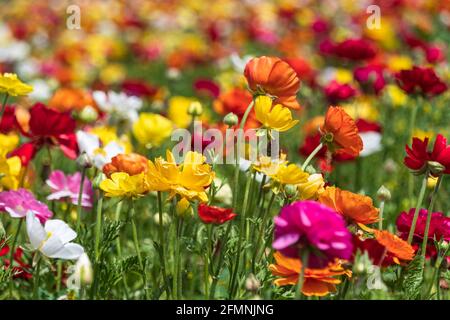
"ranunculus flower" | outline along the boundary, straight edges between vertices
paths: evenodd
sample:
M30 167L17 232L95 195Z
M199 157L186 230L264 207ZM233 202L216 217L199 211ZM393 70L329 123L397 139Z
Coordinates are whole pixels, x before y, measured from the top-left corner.
M100 184L100 189L104 191L106 197L128 197L133 198L141 196L149 191L144 173L139 174L131 176L127 173L123 172L113 172L110 178L103 180Z
M266 128L270 130L271 129L282 132L286 131L290 129L300 121L293 119L291 111L286 107L284 107L280 104L273 105L273 102L271 98L267 96L258 96L255 100L255 116L258 121Z
M344 275L348 277L352 275L351 271L344 269L341 262L336 261L323 268L317 269L305 268L304 281L302 285L302 293L307 296L325 296L336 291L336 284L342 283L338 276ZM278 286L293 285L297 284L302 266L300 259L290 258L283 255L279 252L274 252L275 264L270 264L269 269L273 275L279 277L274 280L274 284Z
M136 96L142 98L150 98L154 96L155 96L158 91L158 88L151 85L141 80L126 79L121 85L122 88L125 93L129 96Z
M21 128L22 134L31 140L23 144L17 149L13 151L11 155L16 155L20 157L23 164L26 165L32 160L38 151L45 145L58 147L63 151L64 155L70 159L75 159L78 152L78 147L75 132L76 123L69 113L62 113L48 108L41 103L37 103L30 110L29 130L25 131Z
M173 130L173 124L170 120L159 114L151 113L141 113L137 121L133 125L133 133L136 138L141 145L146 145L150 144L153 146L160 146L162 142L170 136Z
M81 174L77 172L71 175L65 175L61 170L56 170L51 173L49 177L46 181L46 183L51 189L51 194L46 198L49 200L59 200L69 198L72 204L78 205L78 201L80 189L81 181ZM93 191L91 182L86 178L84 181L83 186L81 202L81 207L91 208L93 204Z
M37 200L31 192L25 189L19 189L15 191L5 191L0 193L0 211L4 211L8 212L11 217L16 218L22 218L26 216L28 212L32 212L42 222L46 221L53 216L53 213L48 209L47 205Z
M60 112L74 111L80 111L88 106L95 107L95 103L90 93L82 89L68 88L59 88L54 94L50 100L48 104L49 108L56 110Z
M203 93L213 98L217 98L220 94L220 89L219 85L212 80L210 79L201 78L199 79L198 79L194 82L193 87L197 93Z
M342 107L338 107L330 106L325 116L324 124L321 127L322 139L326 144L329 150L337 154L346 154L354 157L358 156L363 148L362 140L358 133L358 130L354 120L348 115Z
M64 221L56 219L52 220L47 220L44 227L32 211L29 211L26 216L27 231L30 242L33 249L41 252L45 257L72 260L78 259L84 252L84 248L77 244L71 242L77 235Z
M407 70L402 70L394 75L399 86L399 87L409 94L416 93L429 96L435 96L441 94L447 90L447 85L439 79L435 72L432 68L425 68L414 66L413 69Z
M382 137L382 133L381 135L382 130L381 126L375 122L371 122L361 118L359 118L356 122L359 134L362 140L363 144L363 148L361 152L360 151L360 156L363 157L368 156L382 150L382 142L381 144Z
M379 94L386 84L383 74L383 66L375 64L370 64L366 66L360 67L354 69L354 78L358 81L362 88L368 91L376 93L374 94Z
M329 55L333 55L337 57L346 59L354 61L358 61L372 59L376 54L376 50L372 42L364 39L347 39L343 41L338 43L334 43L327 39L320 44L320 51L324 54Z
M233 213L232 209L228 209L222 208L215 206L209 206L202 203L199 205L198 210L199 217L203 223L208 224L217 224L217 225L225 223L225 222L233 219L238 214Z
M440 212L432 212L431 215L431 219L429 232L428 237L429 241L433 242L434 239L439 240L443 239L450 242L450 218L445 216ZM414 217L415 208L411 208L408 212L403 212L397 217L396 224L397 228L400 233L400 235L403 239L407 238L412 225L413 215ZM428 210L424 209L420 209L414 232L415 239L421 242L424 236Z
M24 83L18 78L16 74L9 73L5 73L1 75L0 76L0 93L5 93L11 96L24 96L28 94L33 91L33 87L30 86Z
M30 273L31 265L27 263L23 260L23 250L21 247L17 247L13 255L13 265L12 270L14 279L18 279L29 280L32 278L32 274ZM2 258L5 268L9 268L11 264L9 259L5 257L10 257L10 248L7 244L0 243L0 257Z
M337 80L332 80L324 89L324 92L326 97L331 104L335 104L339 102L344 101L353 97L356 95L356 91L351 85L347 84L342 84L336 81Z
M405 147L407 156L404 159L404 164L410 169L417 173L421 173L430 168L432 175L439 175L441 172L436 173L433 169L434 165L429 162L436 162L443 166L444 170L443 173L450 174L450 145L447 145L447 139L440 134L438 134L435 141L434 146L432 151L428 151L429 138L427 137L422 140L414 136L411 148L407 144Z
M379 221L379 209L375 208L370 197L354 193L335 187L327 187L320 195L318 201L323 204L333 209L342 215L345 219L351 223L370 224Z
M244 73L250 88L253 92L261 94L267 94L275 97L274 103L278 103L293 109L299 109L300 106L296 98L296 95L300 87L300 82L294 70L285 62L278 58L262 56L263 57L254 58L248 62L245 68Z
M352 254L353 246L351 240L351 234L347 229L343 217L333 210L326 206L314 201L298 201L288 205L284 206L279 215L274 219L275 225L273 248L280 251L284 255L295 258L300 256L300 251L307 250L311 247L315 250L309 250L308 268L321 268L325 267L336 259L349 259Z
M112 158L111 162L107 164L103 167L103 172L106 176L110 177L112 173L119 172L125 172L131 176L147 172L148 168L148 159L141 155L134 153L128 154L119 154Z

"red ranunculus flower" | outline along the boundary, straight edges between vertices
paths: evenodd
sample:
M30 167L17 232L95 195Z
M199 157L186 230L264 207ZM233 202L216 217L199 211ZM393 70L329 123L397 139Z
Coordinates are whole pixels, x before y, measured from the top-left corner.
M433 244L434 239L439 240L443 239L449 242L450 238L450 218L446 217L440 212L432 212L431 217L430 228L428 236L428 240ZM400 235L403 239L407 239L407 237L411 228L413 218L415 210L415 208L411 208L408 212L402 212L398 217L396 221L397 228L400 233ZM414 238L420 241L421 243L424 236L427 217L427 209L420 209L416 225L414 232Z
M200 204L198 208L199 218L206 224L222 224L227 221L232 220L238 214L233 213L231 209L227 209L214 206L209 206L204 204Z
M331 104L336 104L343 101L351 98L355 96L356 95L356 91L351 85L347 84L342 84L336 81L336 80L332 80L324 89L325 94L328 100Z
M407 155L404 159L404 164L410 169L418 173L424 172L429 166L429 162L436 162L440 164L444 167L443 173L450 174L450 145L447 145L447 139L440 134L438 134L432 151L428 151L429 138L427 137L423 140L416 137L413 138L412 146L410 148L407 144L405 147ZM433 175L437 175L431 169Z
M158 93L158 88L149 84L142 80L137 80L129 79L124 81L121 85L122 88L125 93L130 96L137 96L143 98L151 98L156 95L157 91Z
M215 82L213 80L204 78L200 78L195 81L193 85L194 90L198 93L203 94L204 94L213 98L218 98L220 94L220 89L219 85Z
M32 267L23 261L23 251L19 246L15 251L13 258L14 262L18 265L13 265L13 272L14 274L13 279L21 279L28 280L32 278L32 274L28 270ZM0 255L3 259L4 266L7 268L10 266L10 261L8 258L10 253L10 249L8 245L4 245L0 250Z
M58 146L68 158L73 159L77 158L78 147L74 131L76 126L75 120L67 112L63 113L47 108L44 104L36 103L30 110L29 130L25 131L19 126L23 135L31 139L12 152L11 156L19 156L23 164L26 165L33 159L39 149L45 145L54 146Z
M3 116L0 121L0 133L4 134L14 130L16 127L15 112L14 108L10 106L6 106Z
M354 61L368 60L374 58L376 54L376 50L372 42L364 39L347 39L341 42L337 43L333 43L330 39L325 39L320 45L320 50L323 54L328 55L333 55L342 58Z
M439 95L447 90L447 85L443 82L440 79L432 68L423 68L415 66L414 65L413 69L407 70L402 70L395 74L396 81L402 90L409 94L415 93L419 93L423 95L427 95L432 96Z

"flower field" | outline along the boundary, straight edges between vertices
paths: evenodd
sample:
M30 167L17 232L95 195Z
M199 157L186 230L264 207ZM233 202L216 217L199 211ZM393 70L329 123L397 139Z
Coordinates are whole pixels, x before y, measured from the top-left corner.
M290 0L148 1L141 0L15 1L0 2L0 300L344 300L449 300L450 294L450 141L450 99L449 84L450 2L445 0L303 1Z

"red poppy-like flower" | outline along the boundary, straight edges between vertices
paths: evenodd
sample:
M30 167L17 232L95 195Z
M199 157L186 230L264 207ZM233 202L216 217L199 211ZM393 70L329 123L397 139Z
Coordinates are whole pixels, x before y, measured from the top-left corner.
M202 78L198 79L194 82L193 87L197 93L202 93L213 98L217 98L218 97L220 93L220 89L219 85L212 80L208 79L207 79Z
M234 219L237 214L233 213L232 209L227 209L214 206L209 206L202 203L198 208L198 212L199 216L203 223L208 224L222 224L230 220Z
M255 92L269 94L275 97L274 104L281 104L289 108L295 109L299 109L300 106L296 98L296 95L300 87L300 82L295 71L291 67L289 64L279 58L262 56L263 57L254 58L248 62L245 68L244 73L250 88Z
M315 80L316 72L313 68L311 64L311 63L304 59L299 57L289 57L282 59L285 61L292 67L297 74L297 77L303 79L301 80L305 82L312 86L315 84Z
M434 176L441 173L434 170L436 166L432 164L433 162L438 163L444 167L443 173L448 174L450 173L450 145L447 145L447 139L440 134L438 134L432 151L428 151L429 138L427 137L422 140L416 137L413 138L412 146L410 148L407 144L405 147L407 155L404 159L404 164L410 169L417 173L424 173L428 168Z
M364 39L347 39L343 41L336 44L329 39L325 39L320 45L320 50L323 54L328 55L333 55L342 58L354 61L358 61L371 59L375 57L376 53L376 49L373 44L369 41Z
M440 79L432 68L423 68L415 66L414 65L413 69L407 70L402 70L394 75L399 86L399 87L409 94L416 93L432 96L439 95L447 90L447 85L443 82Z
M13 259L16 265L13 265L13 269L14 279L19 279L28 280L32 278L32 274L28 270L32 267L23 261L23 250L19 247L14 251ZM4 266L9 269L10 263L10 259L8 259L9 255L10 249L8 245L4 245L0 250L0 257L4 257L3 260Z
M356 79L363 89L369 92L373 92L378 95L384 87L386 83L385 79L383 75L383 66L376 64L371 64L363 67L359 67L354 70L354 78Z
M151 98L157 94L158 90L158 88L147 83L142 80L135 80L129 79L124 81L121 85L123 91L129 96L137 96L143 98Z
M347 84L342 84L336 81L337 80L332 80L324 89L324 92L326 97L331 104L337 104L337 103L351 98L355 96L356 95L356 91L351 85Z
M32 107L30 111L29 130L25 131L23 126L19 126L22 134L31 139L12 152L11 156L19 156L23 164L26 165L33 159L37 152L43 145L57 146L61 149L66 157L73 159L77 158L78 147L74 131L76 126L75 120L71 118L70 113L63 113L47 108L44 104L38 103Z
M428 237L429 241L433 244L434 239L439 240L443 239L449 242L450 238L450 218L446 217L440 212L433 212L431 215L430 227ZM413 215L414 217L415 208L411 208L408 212L401 212L396 221L396 225L401 237L406 240L412 225ZM414 239L421 243L424 236L426 223L428 212L426 209L420 209L414 232Z
M3 116L0 120L0 133L4 134L13 131L16 127L15 112L14 108L10 106L6 106L5 110L4 111Z

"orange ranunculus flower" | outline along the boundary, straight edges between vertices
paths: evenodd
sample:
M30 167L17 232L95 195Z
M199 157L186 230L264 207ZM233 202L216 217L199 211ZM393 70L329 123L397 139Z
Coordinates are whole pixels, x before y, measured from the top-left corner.
M123 172L127 173L131 176L139 174L143 172L147 172L148 168L148 161L145 157L135 153L131 153L129 154L119 154L112 158L111 162L107 164L103 167L103 173L108 177L110 177L112 173L119 172Z
M386 250L388 255L392 256L395 262L398 263L400 262L397 260L404 260L409 261L414 258L415 251L411 245L397 236L387 231L372 229L375 236L376 241L380 244L384 246Z
M355 121L346 113L342 107L336 106L330 106L325 116L324 122L320 129L322 134L322 141L327 144L329 150L337 154L346 154L357 157L362 150L363 144L361 137L359 136L357 127Z
M73 110L80 111L87 106L95 107L95 103L90 93L86 91L81 89L71 88L59 88L54 94L50 100L48 105L50 109L54 109L61 112L71 111Z
M248 106L252 100L252 95L246 90L239 88L234 88L222 94L213 103L214 110L221 115L225 115L231 112L237 115L241 120ZM259 126L259 122L255 119L255 115L253 112L249 114L246 124L246 128L255 128Z
M245 68L244 73L249 86L255 93L268 94L275 97L274 104L281 104L289 108L295 109L299 109L300 106L296 98L296 95L300 87L300 81L297 76L295 71L285 62L278 58L262 56L258 58L254 58L248 62Z
M307 296L323 296L336 291L336 284L342 283L340 279L336 278L336 276L345 275L351 278L352 272L343 268L340 262L337 261L322 269L315 269L305 268L304 281L302 288L302 293ZM274 256L276 263L268 266L273 275L281 277L274 281L274 284L278 286L293 285L297 284L301 267L301 263L300 259L286 257L279 252L275 252Z
M327 187L324 192L320 194L318 201L323 204L333 209L345 217L347 221L362 224L369 224L379 221L379 209L375 208L370 197L343 190L336 187Z

